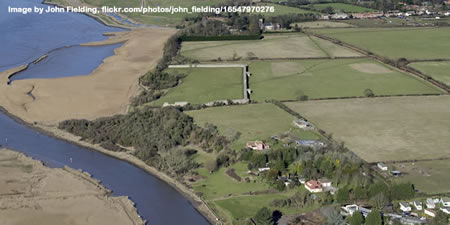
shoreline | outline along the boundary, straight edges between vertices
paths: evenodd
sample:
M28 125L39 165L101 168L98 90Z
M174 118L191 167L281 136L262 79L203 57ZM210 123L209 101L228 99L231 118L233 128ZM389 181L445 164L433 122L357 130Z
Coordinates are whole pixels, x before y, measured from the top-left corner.
M54 125L47 125L35 122L34 124L26 122L19 117L9 112L0 105L0 111L15 121L26 126L27 127L36 131L57 139L80 147L99 152L106 155L129 163L143 170L158 179L169 185L184 197L193 207L200 214L211 224L217 224L219 220L202 199L193 192L193 190L187 187L173 178L151 166L141 160L130 154L125 152L114 152L93 144L79 140L79 137L59 129Z

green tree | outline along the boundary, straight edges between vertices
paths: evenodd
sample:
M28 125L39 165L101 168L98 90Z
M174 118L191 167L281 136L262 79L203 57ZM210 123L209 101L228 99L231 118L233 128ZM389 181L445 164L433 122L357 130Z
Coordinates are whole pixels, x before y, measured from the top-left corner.
M367 215L365 225L382 225L382 220L381 215L379 210L375 209L374 209Z
M386 196L383 192L381 192L379 193L370 199L370 201L375 208L378 209L383 209L386 204L390 202L389 201Z
M448 224L448 219L449 221L448 215L443 212L444 211L439 210L436 214L436 217L431 221L431 225L439 225Z
M339 189L337 193L336 198L337 202L341 203L345 203L349 201L349 189L346 187L342 187L344 188Z
M364 224L364 218L362 214L358 211L357 211L350 217L349 221L350 225L360 225Z
M375 96L374 92L370 89L365 89L364 92L364 96L369 97L374 97Z
M257 213L254 218L255 222L259 225L273 225L273 223L272 212L266 207L262 207Z
M404 183L393 185L391 189L391 195L394 200L402 200L414 198L415 194L415 189L412 183L407 182L409 183Z

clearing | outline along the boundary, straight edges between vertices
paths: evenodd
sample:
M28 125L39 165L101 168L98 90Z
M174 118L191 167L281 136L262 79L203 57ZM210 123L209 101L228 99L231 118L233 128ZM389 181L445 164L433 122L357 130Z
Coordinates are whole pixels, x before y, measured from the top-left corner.
M181 84L176 87L169 89L166 95L163 96L159 99L151 103L153 105L161 105L166 102L171 104L175 102L183 102L185 101L194 104L202 104L218 100L224 100L231 99L229 100L242 99L243 97L243 73L242 68L194 68L180 69L167 69L166 71L170 73L185 74L188 76L183 78Z
M378 55L392 59L398 59L404 57L410 60L419 59L450 59L450 32L450 28L442 27L444 28L350 28L328 29L319 29L311 30L312 32L334 38L374 53Z
M186 111L187 114L193 117L195 122L202 127L206 123L210 123L217 126L221 134L231 139L237 132L241 133L238 139L233 144L233 149L240 149L244 148L247 141L264 140L269 138L274 135L279 135L283 133L299 130L293 124L294 117L276 106L272 104L251 104L247 105L229 106L219 107L215 107L192 111ZM300 139L319 139L318 135L312 131L302 131L297 133Z
M181 55L193 59L202 61L219 60L231 60L261 58L259 59L270 58L305 58L328 57L331 55L335 57L362 56L360 54L344 47L316 38L310 38L308 35L300 34L289 35L285 34L274 34L270 35L264 35L264 39L260 40L230 41L211 41L189 42L182 42Z
M252 75L249 82L252 91L251 99L261 101L270 99L287 100L295 100L306 94L310 99L315 98L341 97L358 96L364 96L364 90L369 88L377 95L421 94L437 94L442 93L442 91L427 83L412 76L399 71L394 68L386 66L371 59L364 58L360 59L313 60L281 61L258 61L249 63L249 70Z
M432 77L436 80L440 81L448 85L450 85L450 61L445 61L447 62L422 62L412 63L408 65L422 72L427 75L431 76Z
M450 96L422 96L418 97L393 97L319 101L286 103L291 108L307 118L320 128L331 134L337 139L345 142L349 148L366 161L371 162L398 160L409 160L432 159L450 156L450 138L450 116Z

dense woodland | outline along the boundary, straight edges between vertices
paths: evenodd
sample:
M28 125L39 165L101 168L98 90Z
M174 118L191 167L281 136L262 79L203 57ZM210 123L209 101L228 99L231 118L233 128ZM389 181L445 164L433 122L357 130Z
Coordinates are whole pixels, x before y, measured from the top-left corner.
M125 149L117 146L131 147L135 149L133 154L145 162L176 177L182 175L198 165L192 161L192 157L196 152L193 150L178 148L190 144L196 145L207 151L221 151L228 148L228 141L223 137L218 135L216 127L210 126L203 128L195 125L191 117L172 107L152 109L145 108L128 114L102 118L93 121L83 120L68 120L60 123L59 128L67 131L81 137L86 141L104 146L110 150L121 151Z

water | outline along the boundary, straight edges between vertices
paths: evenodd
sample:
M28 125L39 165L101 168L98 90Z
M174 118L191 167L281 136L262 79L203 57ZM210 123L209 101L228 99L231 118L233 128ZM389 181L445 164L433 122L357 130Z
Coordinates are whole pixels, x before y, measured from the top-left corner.
M2 71L29 63L52 50L68 46L75 46L84 43L95 41L100 41L108 38L102 34L108 32L113 32L122 31L124 29L108 27L83 14L69 13L51 13L39 15L33 13L24 15L16 13L8 13L8 6L15 7L29 7L33 8L34 6L47 8L48 5L41 4L41 0L0 0L0 71ZM89 57L92 59L97 59L102 55Z
M42 161L48 166L53 167L62 167L65 165L75 169L81 169L88 172L98 179L117 196L129 196L136 204L139 214L149 221L148 224L153 225L210 225L180 193L164 182L147 173L143 170L133 165L106 155L96 151L80 147L76 145L51 137L45 135L35 131L22 124L17 122L0 112L0 143L3 147L10 148Z
M65 165L75 169L81 169L90 173L99 180L117 196L129 196L136 204L139 214L152 225L205 225L209 224L180 193L167 184L139 168L128 163L89 149L85 148L39 133L22 124L17 122L0 112L0 144L42 161L50 167L61 167ZM85 74L110 54L117 45L97 47L82 47L77 45L83 43L103 40L107 39L101 33L121 31L121 29L104 26L93 19L82 14L65 13L61 14L44 14L40 15L32 14L7 14L7 7L48 7L41 4L39 0L0 0L0 71L30 63L49 52L49 57L34 65L30 65L30 69L18 75L15 79L25 79L38 74L39 78L61 76ZM82 64L73 64L81 60ZM64 46L73 46L68 49ZM87 64L86 68L80 68Z
M85 75L89 74L101 64L104 58L108 57L114 54L114 50L122 45L122 43L117 44L100 46L78 46L65 47L57 49L48 53L46 58L35 64L31 63L27 69L11 77L11 81L32 78L49 78L66 77L80 75Z

